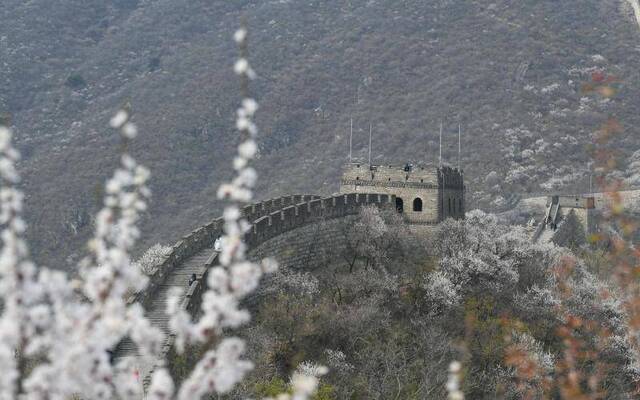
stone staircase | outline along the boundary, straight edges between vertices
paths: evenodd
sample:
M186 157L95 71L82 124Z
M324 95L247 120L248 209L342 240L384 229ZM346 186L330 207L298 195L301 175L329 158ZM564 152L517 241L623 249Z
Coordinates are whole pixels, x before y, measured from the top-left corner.
M167 276L166 280L157 290L152 303L145 309L147 317L153 325L161 329L165 335L167 344L170 339L169 323L169 319L166 313L166 307L170 290L175 287L182 288L185 294L191 274L196 274L197 278L200 279L204 270L203 266L214 251L214 247L207 247L186 260L173 270L171 274ZM118 363L128 359L138 370L140 378L147 377L153 369L157 360L143 357L138 351L134 343L129 338L125 338L117 347L114 353L115 362Z
M560 205L556 202L552 202L547 208L544 219L540 223L533 237L533 241L537 243L549 243L552 241L555 231L552 227L558 224Z

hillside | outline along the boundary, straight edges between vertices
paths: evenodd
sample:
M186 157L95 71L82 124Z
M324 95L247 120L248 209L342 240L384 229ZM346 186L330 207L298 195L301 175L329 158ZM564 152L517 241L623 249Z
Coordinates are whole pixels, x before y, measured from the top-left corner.
M237 53L230 36L244 15L251 32L251 60L259 75L254 85L255 96L262 106L257 119L261 130L258 198L298 192L335 193L341 164L346 160L350 117L355 120L354 152L365 157L369 122L374 125L374 158L376 162L435 161L439 121L445 122L445 160L455 162L457 123L463 125L462 162L465 169L471 207L504 208L511 193L538 193L550 190L574 191L587 186L592 132L611 114L626 127L610 144L623 162L639 146L635 133L640 105L640 33L627 2L586 0L577 4L547 0L453 2L405 0L308 1L100 0L5 0L0 15L0 113L10 116L24 159L22 163L32 244L38 261L53 266L77 259L91 227L91 217L97 206L98 188L114 166L118 148L116 136L106 128L109 116L120 106L129 102L141 132L132 152L152 170L153 203L143 228L145 239L140 249L157 241L169 243L221 210L214 197L216 185L228 175L229 158L237 139L233 126L239 86L230 68ZM581 93L581 84L600 72L620 78L617 95L608 100Z

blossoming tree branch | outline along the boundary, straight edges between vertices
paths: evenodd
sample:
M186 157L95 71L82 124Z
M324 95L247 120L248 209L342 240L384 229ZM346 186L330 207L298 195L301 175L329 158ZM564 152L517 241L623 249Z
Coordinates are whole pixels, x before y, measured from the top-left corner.
M251 201L257 174L250 164L258 149L255 141L258 130L252 119L259 106L248 95L248 83L256 76L247 59L247 30L239 29L233 37L241 50L241 58L235 63L234 70L241 80L243 96L236 123L241 139L233 165L236 174L232 181L221 185L217 196L228 203L224 211L225 226L219 263L209 273L200 317L196 322L180 307L181 293L173 292L167 307L177 352L183 352L187 345L206 344L207 349L190 374L179 386L172 379L166 367L154 371L146 394L142 385L139 367L127 358L114 364L111 354L116 345L128 336L146 358L158 358L165 339L163 333L150 322L140 304L127 302L128 294L145 290L148 278L132 263L130 253L141 234L137 225L151 195L146 183L151 173L126 152L128 142L136 137L137 131L127 110L121 110L110 121L111 127L118 130L123 142L120 164L106 184L102 209L96 214L95 233L89 244L89 253L79 266L79 278L73 279L66 273L34 265L30 260L28 246L24 239L26 225L23 219L23 193L16 187L21 180L15 166L21 155L11 146L11 130L0 126L0 216L2 248L0 252L0 295L2 306L0 321L0 399L68 399L74 397L84 399L200 399L207 395L229 392L252 368L252 362L244 358L245 343L241 338L225 336L225 328L236 328L250 321L249 312L240 308L240 301L258 286L261 276L276 269L274 261L266 260L258 264L248 261L243 237L251 225L241 216L240 207ZM316 391L318 377L294 373L288 393L281 394L278 399L306 399Z

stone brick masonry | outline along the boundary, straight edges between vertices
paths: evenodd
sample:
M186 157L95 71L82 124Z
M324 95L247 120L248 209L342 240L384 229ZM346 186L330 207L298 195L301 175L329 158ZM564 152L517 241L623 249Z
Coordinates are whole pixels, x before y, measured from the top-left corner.
M345 166L341 182L340 193L362 193L372 192L389 194L396 196L396 208L403 213L407 221L414 224L436 224L447 218L464 218L465 212L465 190L462 171L448 167L414 167L408 164L405 167L351 163Z

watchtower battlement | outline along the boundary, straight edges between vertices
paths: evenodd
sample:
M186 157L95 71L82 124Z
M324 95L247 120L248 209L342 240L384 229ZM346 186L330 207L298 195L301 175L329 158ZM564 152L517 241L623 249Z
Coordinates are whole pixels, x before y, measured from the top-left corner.
M382 193L395 195L396 210L404 215L408 222L419 224L435 224L447 218L464 219L465 207L463 173L457 169L448 167L414 166L408 163L403 166L383 165L371 165L364 163L349 163L344 168L340 188L340 193Z
M437 169L439 173L439 182L440 186L445 186L448 188L453 189L464 190L463 173L456 168L453 168L445 166Z

